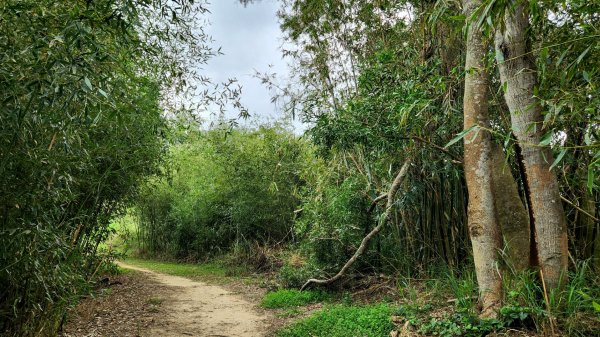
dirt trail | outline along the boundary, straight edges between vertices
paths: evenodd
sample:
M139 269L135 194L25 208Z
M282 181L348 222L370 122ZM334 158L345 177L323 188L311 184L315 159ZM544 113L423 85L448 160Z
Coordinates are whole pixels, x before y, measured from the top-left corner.
M149 331L150 336L221 336L262 336L266 335L268 317L262 316L253 310L253 304L220 287L180 277L163 274L146 269L118 262L121 267L146 273L157 281L166 286L178 288L171 297L161 305L167 308L168 316L164 317L164 324Z

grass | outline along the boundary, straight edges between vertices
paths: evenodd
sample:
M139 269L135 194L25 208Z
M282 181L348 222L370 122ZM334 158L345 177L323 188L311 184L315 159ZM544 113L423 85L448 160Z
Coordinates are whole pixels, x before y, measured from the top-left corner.
M277 336L282 337L320 336L337 337L358 336L373 337L388 336L390 331L394 330L394 325L390 318L392 311L391 307L387 304L380 304L364 306L358 306L340 304L327 307L314 313L309 317L301 320L277 332Z
M319 302L329 299L331 297L328 293L321 291L307 290L309 291L301 291L294 289L284 289L266 294L261 303L262 307L270 309L289 308L297 307Z
M162 298L158 297L150 297L152 298L148 298L146 302L151 305L155 305L156 306L162 304L163 300Z
M300 315L304 312L303 311L299 309L296 307L297 308L293 308L285 309L285 310L281 312L276 314L276 317L283 318L295 317Z
M199 264L195 264L172 262L159 261L135 258L128 258L124 260L125 263L148 269L162 273L171 275L204 280L208 279L213 280L218 280L222 282L227 282L227 268L221 264L214 262Z

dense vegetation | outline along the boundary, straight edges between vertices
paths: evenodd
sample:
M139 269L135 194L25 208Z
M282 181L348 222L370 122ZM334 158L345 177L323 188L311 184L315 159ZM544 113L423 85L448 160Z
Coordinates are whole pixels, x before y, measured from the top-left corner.
M279 128L262 127L257 130L217 130L177 137L178 144L171 148L171 167L167 176L148 181L139 196L135 210L140 224L137 228L141 254L197 261L221 255L233 249L244 250L258 243L262 245L279 243L293 237L294 211L299 204L298 190L304 184L302 176L311 152L308 144Z
M200 6L189 4L176 8L159 1L9 1L0 2L0 195L0 331L7 335L55 335L66 313L100 268L105 258L97 248L110 235L109 220L131 201L144 178L157 173L166 149L163 98L166 88L174 91L193 74L184 71L186 64L180 61L189 56L203 62L209 52L193 30L194 21L190 11L196 16L203 10ZM164 47L170 43L185 47L186 55ZM163 32L165 24L176 28L179 35L169 35Z
M186 1L111 0L94 1L4 1L0 6L0 223L0 330L7 335L54 335L67 312L110 257L112 246L103 244L116 227L129 250L139 256L194 262L218 258L259 271L277 272L273 286L295 288L325 285L348 289L364 285L374 274L392 280L392 288L408 300L402 306L334 304L279 332L281 336L330 335L387 335L394 326L390 316L400 317L421 334L477 336L512 327L584 337L598 331L600 250L599 118L600 4L588 1L501 1L283 0L280 15L294 77L286 88L267 75L261 79L274 90L290 113L310 123L305 135L296 135L277 125L252 128L217 127L206 130L191 122L194 110L222 98L237 99L239 91L193 98L185 95L186 84L206 82L189 62L203 63L213 54L197 21L205 7ZM283 290L265 299L264 306L302 305L328 298L322 293ZM449 295L454 302L442 316L431 318L431 311L446 306ZM424 280L421 298L411 281Z

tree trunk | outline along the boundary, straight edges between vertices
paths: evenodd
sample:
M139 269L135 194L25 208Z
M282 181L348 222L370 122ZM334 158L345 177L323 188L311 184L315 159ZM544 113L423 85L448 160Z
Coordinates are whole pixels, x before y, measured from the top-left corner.
M504 20L504 31L497 30L495 43L502 85L505 89L504 96L510 111L513 131L521 148L525 175L524 179L529 191L528 199L532 216L530 220L534 228L538 260L538 264L542 270L549 291L560 288L562 282L566 281L566 272L568 265L568 250L566 221L559 193L559 188L555 174L549 170L553 160L551 150L548 146L539 147L542 131L542 116L539 101L534 95L534 89L537 80L533 62L529 53L526 37L528 26L528 16L521 4L512 11L508 8Z
M473 248L473 254L482 310L481 317L495 317L501 304L502 296L502 284L498 266L498 256L501 244L499 228L495 210L493 185L492 146L491 134L482 128L489 128L488 103L488 96L489 76L486 69L485 58L488 44L479 27L474 23L468 22L465 69L464 114L464 126L466 130L476 125L483 127L476 132L471 132L464 137L465 176L469 195L468 210L468 222L469 232ZM463 0L463 6L466 17L470 18L477 7L481 5L481 0Z
M530 253L530 232L528 212L521 199L518 190L517 184L511 172L511 168L504 162L504 157L502 149L497 145L494 144L492 149L494 186L493 188L494 192L496 212L501 229L504 242L503 251L503 255L510 269L514 271L523 271L529 267Z

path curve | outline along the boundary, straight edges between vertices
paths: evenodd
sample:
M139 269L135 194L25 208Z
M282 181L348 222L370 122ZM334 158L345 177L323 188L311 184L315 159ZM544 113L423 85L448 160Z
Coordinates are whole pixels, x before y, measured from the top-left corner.
M201 336L205 337L254 336L265 336L267 328L266 317L262 316L253 310L253 304L218 286L211 285L181 277L168 275L120 262L116 263L121 267L145 273L166 286L180 288L173 296L163 303L169 313L168 317L164 317L165 324L150 331L150 336Z

